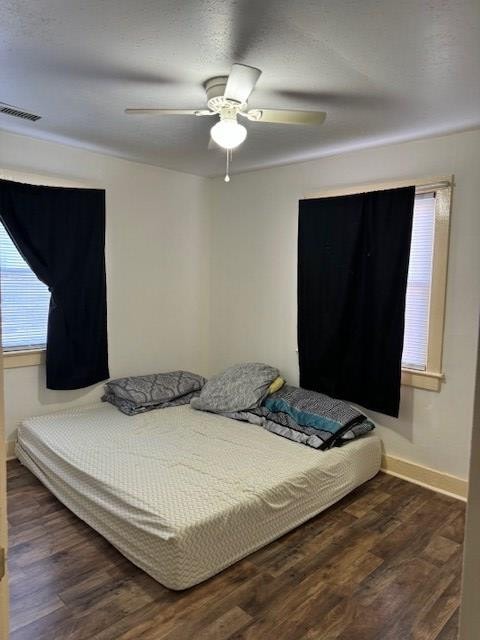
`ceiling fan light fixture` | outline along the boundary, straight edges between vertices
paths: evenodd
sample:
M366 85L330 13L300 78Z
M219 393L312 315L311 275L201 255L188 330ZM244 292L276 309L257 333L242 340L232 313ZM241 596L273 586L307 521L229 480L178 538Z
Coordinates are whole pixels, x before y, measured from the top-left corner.
M212 127L210 132L212 138L216 144L225 149L232 149L237 147L247 138L247 131L245 127L237 122L236 119L222 119Z

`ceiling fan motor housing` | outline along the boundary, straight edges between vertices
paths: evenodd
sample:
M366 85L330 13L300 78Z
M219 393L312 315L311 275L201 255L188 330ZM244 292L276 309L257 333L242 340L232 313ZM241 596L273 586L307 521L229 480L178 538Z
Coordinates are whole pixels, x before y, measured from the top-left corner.
M224 97L225 90L228 78L227 76L212 77L204 83L207 97L207 105L214 113L221 113L225 115L230 111L233 118L245 105L233 100Z

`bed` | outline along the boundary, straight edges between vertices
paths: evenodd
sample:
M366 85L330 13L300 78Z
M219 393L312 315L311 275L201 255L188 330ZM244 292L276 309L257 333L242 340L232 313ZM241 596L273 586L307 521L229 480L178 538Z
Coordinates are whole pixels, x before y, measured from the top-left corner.
M372 434L354 441L343 447L321 452L270 433L261 427L193 409L188 405L163 409L130 417L122 414L108 402L25 420L19 429L16 451L19 459L73 512L103 536L131 561L166 587L176 590L185 589L203 581L321 512L376 474L380 466L381 451L379 438Z

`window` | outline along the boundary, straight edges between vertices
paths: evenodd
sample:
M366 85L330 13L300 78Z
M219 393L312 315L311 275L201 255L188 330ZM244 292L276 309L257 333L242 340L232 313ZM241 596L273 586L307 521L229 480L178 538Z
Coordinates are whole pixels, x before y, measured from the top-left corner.
M443 335L445 310L451 197L453 178L449 176L423 180L411 180L360 185L308 194L305 198L329 197L415 185L416 189L406 301L404 345L402 359L402 384L433 391L439 391L444 377L442 368Z
M435 192L416 195L414 209L406 301L404 343L402 362L402 367L425 372L427 364L430 296L432 278L433 258L433 249L435 222Z
M443 338L445 307L451 195L451 182L447 179L441 179L436 186L418 185L415 202L406 304L404 346L402 361L402 383L407 385L435 391L439 390L443 379L442 364Z
M50 293L46 285L39 281L17 250L2 224L0 224L0 262L2 329L2 345L5 352L21 351L44 348L46 344L47 321Z

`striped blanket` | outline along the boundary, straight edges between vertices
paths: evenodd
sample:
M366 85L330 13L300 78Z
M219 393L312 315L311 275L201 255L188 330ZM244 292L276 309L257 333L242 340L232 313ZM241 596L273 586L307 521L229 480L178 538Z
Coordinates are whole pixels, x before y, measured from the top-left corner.
M320 393L285 384L279 391L267 397L259 407L237 414L236 418L259 424L268 430L272 432L297 442L322 450L328 449L335 446L340 446L374 429L375 425L366 416L343 401L335 399Z

